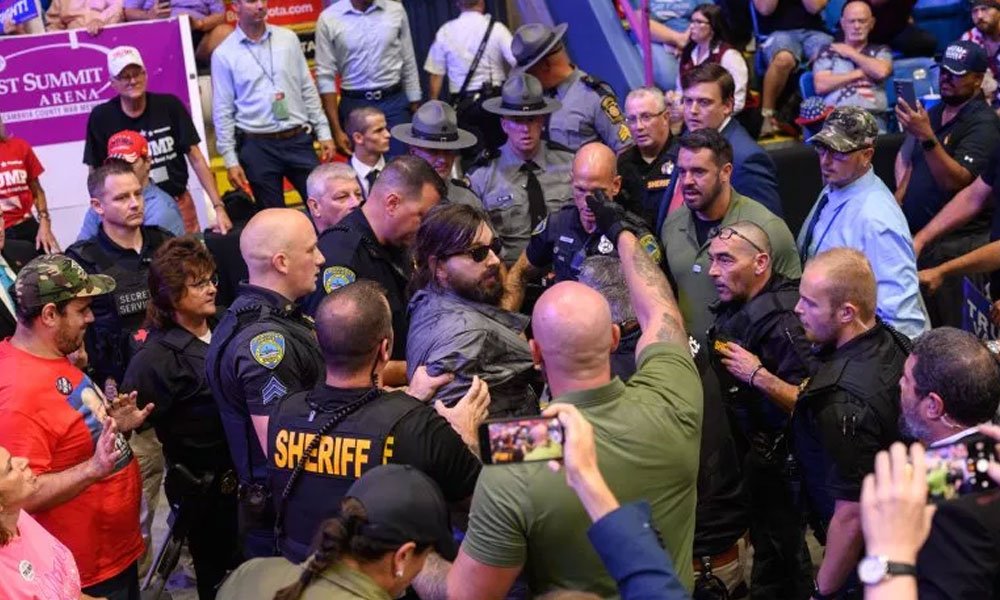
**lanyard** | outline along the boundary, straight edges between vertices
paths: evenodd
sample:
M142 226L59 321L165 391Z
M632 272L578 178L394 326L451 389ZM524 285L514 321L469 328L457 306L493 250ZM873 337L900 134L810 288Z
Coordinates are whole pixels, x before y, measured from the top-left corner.
M845 207L849 201L844 201L835 211L826 225L821 235L816 239L814 247L818 250L820 248L823 241L841 212ZM809 248L805 248L804 251L808 256Z
M273 55L271 44L271 36L268 34L267 42L269 57L270 73L266 70L263 65L249 45L245 47L250 55L274 88L277 89L277 88L274 78Z

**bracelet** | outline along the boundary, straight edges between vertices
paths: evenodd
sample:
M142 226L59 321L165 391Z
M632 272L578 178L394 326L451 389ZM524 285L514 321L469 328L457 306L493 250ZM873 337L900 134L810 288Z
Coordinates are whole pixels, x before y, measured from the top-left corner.
M50 220L50 215L48 210L38 210L37 213L38 219L41 220L41 219Z
M751 373L748 379L748 384L752 389L754 386L753 382L756 375L760 370L764 368L762 363L759 363L755 369Z

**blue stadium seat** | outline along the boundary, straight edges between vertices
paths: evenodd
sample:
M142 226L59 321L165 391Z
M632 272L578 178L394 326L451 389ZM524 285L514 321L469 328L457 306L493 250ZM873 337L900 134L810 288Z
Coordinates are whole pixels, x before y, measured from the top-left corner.
M817 95L814 84L814 77L812 71L803 71L799 78L799 85L800 93L803 99L803 100Z

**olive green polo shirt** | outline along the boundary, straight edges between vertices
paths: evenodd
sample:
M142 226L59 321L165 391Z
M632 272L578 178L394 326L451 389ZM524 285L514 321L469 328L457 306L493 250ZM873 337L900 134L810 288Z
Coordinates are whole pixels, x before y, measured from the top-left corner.
M553 401L574 404L593 426L600 469L618 500L623 503L644 499L652 505L653 522L659 530L681 581L690 591L693 587L692 556L703 401L701 382L688 347L659 342L644 349L637 362L638 370L626 384L617 378L599 388L562 395ZM616 586L585 535L591 522L576 494L566 483L564 474L551 472L545 462L484 466L473 497L468 532L462 547L470 557L486 565L505 568L522 566L532 593L539 594L556 589L582 590L616 598Z
M718 299L717 291L709 275L708 239L705 244L698 245L694 220L697 216L684 204L668 215L661 229L661 238L665 251L667 267L677 287L678 304L685 321L686 330L701 344L707 339L707 331L714 320L714 315L706 308ZM772 248L772 266L774 271L790 279L799 279L801 275L801 264L795 241L786 223L761 204L732 190L729 208L720 223L719 228L741 221L749 221L758 225L768 233Z
M244 563L227 578L218 592L217 600L244 600L252 598L273 598L277 591L291 584L298 579L303 570L302 566L293 563L282 557L252 559ZM341 564L335 564L314 578L299 600L392 600L392 596L366 575Z

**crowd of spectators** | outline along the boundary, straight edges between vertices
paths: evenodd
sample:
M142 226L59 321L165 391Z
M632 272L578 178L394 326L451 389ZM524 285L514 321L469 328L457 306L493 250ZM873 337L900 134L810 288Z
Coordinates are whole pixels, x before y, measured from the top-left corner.
M1000 597L1000 426L1000 363L988 343L963 330L963 275L980 285L1000 268L1000 230L992 201L1000 163L1000 118L994 110L999 3L973 0L974 27L937 58L939 97L887 103L894 53L917 54L928 49L927 33L898 18L913 2L848 0L835 37L823 29L824 0L751 0L759 62L732 43L730 6L669 0L650 3L657 82L622 93L572 62L565 24L526 23L513 32L485 12L484 0L456 0L460 15L441 28L428 54L429 95L422 91L405 7L391 0L336 0L317 20L315 82L295 32L269 23L264 0L234 0L235 25L227 25L219 2L54 2L47 13L50 27L100 29L114 22L190 14L197 58L211 66L216 147L234 191L221 197L190 115L176 97L146 91L150 76L136 47L119 46L107 53L112 99L93 108L84 133L89 206L77 239L62 252L54 235L39 161L26 140L0 134L0 598L140 598L140 578L169 575L181 542L190 549L198 598L359 598L486 599L552 597L831 599ZM763 138L790 132L781 114L786 88L808 71L827 109L802 147L814 152L823 186L816 198L784 197L775 160L748 130L759 114ZM954 446L977 459L963 463L958 483L926 470ZM152 524L163 492L173 528L156 565ZM202 232L188 184L190 166L208 195L213 222ZM881 138L897 126L900 140L892 174L875 171ZM496 419L508 438L490 445L481 426ZM928 484L962 494L928 505ZM304 209L285 207L285 179L303 198ZM991 285L992 310L984 317L1000 328L1000 297ZM224 298L220 281L236 278L235 291ZM791 211L806 213L801 227L785 219Z

